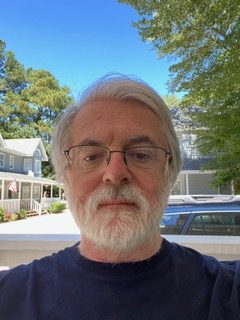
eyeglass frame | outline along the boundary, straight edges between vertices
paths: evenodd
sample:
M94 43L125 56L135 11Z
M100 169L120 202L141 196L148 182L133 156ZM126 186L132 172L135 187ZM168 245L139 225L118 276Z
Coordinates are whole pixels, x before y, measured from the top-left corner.
M104 146L95 145L87 144L78 144L80 145L75 145L71 146L67 149L63 151L63 152L65 156L69 162L73 162L73 160L70 156L69 153L71 149L79 147L95 147L104 149L108 151L109 155L110 156L106 159L107 161L107 166L110 162L112 153L121 153L124 155L123 158L126 165L128 168L127 156L126 158L127 152L127 151L132 149L147 148L159 149L163 151L164 151L167 162L168 161L172 158L171 153L164 148L159 146L149 146L151 145L145 146L138 146L126 148L125 150L110 150L108 147Z

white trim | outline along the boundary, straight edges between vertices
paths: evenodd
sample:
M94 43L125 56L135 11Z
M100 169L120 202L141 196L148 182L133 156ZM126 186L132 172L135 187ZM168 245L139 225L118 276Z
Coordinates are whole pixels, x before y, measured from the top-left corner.
M5 142L1 134L0 132L0 148L1 146L5 148L6 146Z
M188 196L189 192L189 174L188 171L185 175L186 183L186 193Z
M2 186L1 194L1 198L0 199L3 200L4 198L5 184L5 179L1 179L2 183L1 188Z

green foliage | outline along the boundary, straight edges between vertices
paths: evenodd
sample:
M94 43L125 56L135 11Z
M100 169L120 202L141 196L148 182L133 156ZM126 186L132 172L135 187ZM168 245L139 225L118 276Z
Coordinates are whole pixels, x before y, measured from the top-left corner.
M0 39L0 126L2 136L7 139L22 138L33 138L38 137L42 138L44 145L49 156L49 145L54 124L58 115L66 106L72 102L69 88L60 85L59 83L49 71L43 70L26 69L15 57L13 53L6 50L6 44ZM53 171L49 162L45 166L44 173L46 177L53 177Z
M193 106L198 106L203 110L199 114L190 114L197 126L203 128L199 133L199 148L204 155L209 156L213 159L208 168L217 170L215 183L225 183L233 180L236 186L240 178L240 149L239 145L240 101L240 61L239 56L240 22L240 3L236 0L215 0L211 1L205 0L197 1L181 0L161 0L157 1L153 0L148 1L136 0L118 0L120 2L129 4L135 8L140 16L140 20L134 23L144 41L151 41L160 58L167 56L174 62L170 68L172 74L169 83L170 91L186 92L182 105L186 107Z
M1 207L0 209L0 223L3 222L4 218L4 211Z
M27 211L23 209L21 209L20 212L17 213L16 216L17 214L17 219L20 220L28 218L27 217Z
M51 203L48 209L49 212L52 213L59 213L64 212L62 211L66 209L66 203L60 202L54 202L52 203Z
M181 102L181 100L175 95L165 95L167 96L162 96L163 99L166 104L169 108L179 107Z
M2 208L0 208L0 223L14 221L18 219L18 218L17 214L13 214L7 211Z

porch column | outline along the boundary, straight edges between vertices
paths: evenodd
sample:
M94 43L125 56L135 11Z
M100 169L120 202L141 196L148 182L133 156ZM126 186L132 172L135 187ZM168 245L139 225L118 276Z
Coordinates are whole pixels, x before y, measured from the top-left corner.
M4 193L5 185L5 181L6 180L2 179L2 183L1 196L1 200L5 199L4 198Z
M18 199L21 199L21 181L18 181L19 185L18 192Z
M186 183L186 194L189 195L189 179L188 172L186 172L186 181L185 179Z
M235 195L235 192L234 183L232 179L231 184L231 191L232 195Z
M50 197L51 198L53 198L53 185L51 183L50 190L51 188L50 194L51 192Z
M40 199L42 199L43 195L43 184L41 182L40 193Z
M33 209L32 206L33 192L33 182L31 182L31 186L30 195L30 209L32 210Z

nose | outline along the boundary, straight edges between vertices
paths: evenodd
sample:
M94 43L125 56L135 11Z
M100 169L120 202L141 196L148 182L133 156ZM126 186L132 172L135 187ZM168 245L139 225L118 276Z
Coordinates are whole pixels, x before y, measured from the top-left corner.
M106 183L111 183L115 185L118 185L122 183L129 183L131 180L131 174L125 162L124 157L122 153L114 152L113 152L107 166L105 168L103 176L103 182Z

